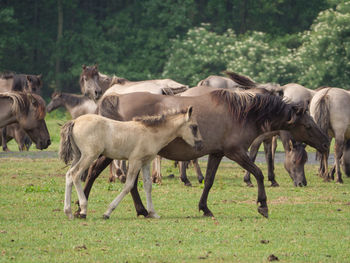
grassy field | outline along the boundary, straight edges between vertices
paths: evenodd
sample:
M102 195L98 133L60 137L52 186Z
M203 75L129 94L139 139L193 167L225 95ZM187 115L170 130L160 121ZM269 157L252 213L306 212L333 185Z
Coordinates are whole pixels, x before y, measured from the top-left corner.
M103 220L102 216L108 205L122 189L123 185L119 182L112 184L107 183L108 174L106 170L96 182L92 191L86 220L77 219L69 221L63 212L65 173L68 168L59 160L52 158L41 159L19 158L0 158L0 262L268 262L268 257L273 254L282 262L350 262L350 178L345 178L343 186L332 182L326 183L316 176L317 169L316 165L306 165L308 186L304 188L294 188L282 164L276 164L277 181L282 185L278 188L266 187L270 216L268 220L258 214L256 202L257 188L248 188L243 185L244 170L232 162L223 162L220 167L213 187L209 196L208 205L216 217L212 218L204 218L197 207L203 186L196 182L193 170L189 170L189 177L194 187L184 187L176 175L175 180L165 176L171 173L178 174L171 161L165 161L162 170L164 177L161 185L154 185L153 190L154 205L161 219L153 219L137 218L133 207L132 198L128 195L114 212L109 220ZM48 124L53 143L48 150L54 151L58 150L58 123L63 123L67 116L48 116ZM141 180L139 186L141 197L145 201ZM265 175L266 166L260 165ZM206 162L201 162L201 168L205 168ZM73 189L73 201L77 198Z

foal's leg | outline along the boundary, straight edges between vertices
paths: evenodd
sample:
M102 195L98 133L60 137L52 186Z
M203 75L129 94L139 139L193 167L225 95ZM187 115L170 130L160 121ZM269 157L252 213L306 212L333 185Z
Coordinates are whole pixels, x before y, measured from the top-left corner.
M225 156L236 162L245 169L252 173L255 177L257 181L258 189L258 197L257 202L261 204L258 208L258 212L267 218L268 216L268 212L267 199L264 184L264 177L261 170L252 162L246 153L244 149L240 149L242 150L237 150L234 152L225 152Z
M192 160L193 165L197 175L198 182L201 183L202 183L202 182L204 179L203 175L200 168L198 161L198 159L193 159L195 160Z
M214 216L207 206L207 200L209 192L213 184L215 177L216 172L220 163L222 159L223 155L219 154L209 154L205 179L205 183L201 198L200 197L199 206L199 212L201 209L204 213L204 216L212 217Z
M66 179L65 194L64 212L67 216L69 219L73 219L73 217L71 209L71 198L73 182L72 177L72 172L74 169L74 167L72 167L67 171L66 175Z
M150 174L150 163L146 163L142 168L143 180L143 186L146 194L147 206L148 216L146 217L153 218L160 218L155 211L153 205L151 193L152 191L152 182Z
M183 182L185 186L192 186L191 182L189 181L187 177L187 173L186 169L188 166L188 162L186 161L179 161L178 163L180 174L180 178L182 182Z
M141 161L130 161L129 159L129 168L126 180L126 182L122 191L111 203L106 211L103 216L104 219L109 219L110 216L113 211L118 205L120 203L127 193L129 193L134 186L134 183L137 177L137 175L141 167Z
M276 182L275 178L274 169L274 162L272 150L272 138L270 138L265 140L264 141L264 147L265 157L268 169L268 179L271 183L271 186L273 187L277 187L280 185Z

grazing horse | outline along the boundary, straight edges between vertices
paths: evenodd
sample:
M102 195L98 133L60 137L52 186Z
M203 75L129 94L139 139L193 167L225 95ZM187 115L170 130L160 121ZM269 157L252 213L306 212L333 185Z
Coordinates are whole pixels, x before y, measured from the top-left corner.
M44 118L45 116L45 103L43 99L38 95L30 93L16 92L11 93L0 93L0 128L8 125L14 123L18 123L20 127L24 130L35 143L37 148L42 150L47 148L51 144L50 138Z
M62 107L66 109L70 114L73 119L74 119L82 115L90 113L95 113L96 109L97 109L97 105L95 101L83 95L79 95L68 93L54 92L51 97L51 101L50 102L47 106L47 112L50 112L60 107Z
M328 172L328 158L329 152L322 154L321 163L319 172L321 177L328 181L336 172L337 178L337 182L343 183L340 166L340 163L344 149L347 157L348 155L348 141L350 138L350 92L339 88L330 88L328 87L318 91L311 100L310 107L310 113L322 130L328 134L330 138L335 138L335 146L334 150L335 160L335 169L330 176ZM345 160L345 164L349 161Z
M264 147L266 160L268 167L268 179L271 183L271 186L279 186L275 179L274 168L274 162L273 164L274 156L274 151L271 151L271 138L278 135L281 139L285 152L284 166L293 181L295 186L306 186L307 184L305 175L304 166L307 161L307 154L305 150L306 145L302 143L297 142L292 138L290 132L281 130L276 132L263 134L255 139L250 148L250 157L252 161L255 161L259 148L262 142L264 142ZM250 174L251 173L247 172L244 178L244 182L250 187L253 186L250 179Z
M302 141L323 152L327 151L328 143L328 138L318 127L310 116L304 110L293 104L286 103L279 97L266 94L257 94L242 91L232 92L225 90L217 90L201 96L191 97L164 96L147 93L133 93L122 95L113 94L105 97L100 102L98 111L103 116L119 120L129 120L136 116L147 114L151 115L169 109L179 109L193 105L193 115L198 123L198 127L203 139L203 148L199 151L195 151L179 138L174 140L160 151L159 155L168 159L182 161L188 161L209 154L204 189L199 204L199 209L203 211L205 216L214 216L207 206L208 194L213 184L216 172L221 160L225 156L236 162L255 176L258 186L258 210L263 216L268 217L268 209L263 177L261 170L250 159L246 152L254 139L265 132L284 129L290 131L295 139ZM88 179L84 192L87 198L93 183L103 169L110 163L111 159L102 156L90 167ZM147 215L139 196L136 185L131 191L136 209L138 215Z
M198 147L201 143L201 136L198 130L196 122L191 118L192 112L192 106L187 109L177 112L171 112L165 113L159 116L153 116L134 118L133 121L123 122L113 120L97 115L87 114L67 123L62 127L61 138L60 157L66 164L72 160L72 165L66 175L66 190L64 211L70 220L73 218L71 210L71 195L73 182L77 191L81 210L80 217L86 218L87 208L87 201L80 183L81 177L83 173L91 164L96 159L102 154L107 157L117 159L129 160L129 167L125 185L122 191L110 205L108 209L104 214L105 219L109 218L112 212L124 197L132 189L141 168L143 172L144 184L147 199L148 215L151 217L159 218L154 209L151 197L151 193L152 183L150 177L150 162L156 157L157 153L169 143L178 137L182 138L190 147Z
M29 137L22 128L21 129L18 123L13 123L0 129L1 135L0 145L2 145L3 151L9 151L7 144L10 140L15 139L15 140L18 145L19 151L29 150L30 146L31 146L32 142Z
M110 92L116 92L122 94L134 92L149 92L157 94L173 95L188 89L188 86L181 84L170 79L147 80L141 81L130 81L126 79L113 76L108 76L99 72L97 66L97 65L92 66L88 66L82 65L82 72L80 76L80 85L82 94L87 96L96 101L106 92L106 90L113 86L113 90Z

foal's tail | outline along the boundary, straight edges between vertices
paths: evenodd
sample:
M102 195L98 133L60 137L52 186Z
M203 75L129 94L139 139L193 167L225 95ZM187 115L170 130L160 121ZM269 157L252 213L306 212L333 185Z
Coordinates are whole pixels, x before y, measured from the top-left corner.
M60 159L64 161L66 165L67 164L71 161L72 161L75 155L80 152L77 147L72 137L72 131L75 123L74 120L71 120L66 123L62 126L60 136L61 136L59 154Z

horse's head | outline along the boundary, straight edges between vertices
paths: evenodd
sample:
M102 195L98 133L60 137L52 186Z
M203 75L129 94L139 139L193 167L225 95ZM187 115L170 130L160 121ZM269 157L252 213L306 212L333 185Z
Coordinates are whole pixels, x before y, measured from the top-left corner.
M26 82L27 80L25 91L27 92L31 92L39 95L41 91L42 83L42 75L26 75Z
M179 131L179 136L188 144L197 149L195 150L201 150L202 148L202 137L199 130L197 122L193 119L192 115L193 111L193 107L191 105L187 110L184 116L184 122Z
M99 84L99 74L98 70L97 65L91 66L82 65L82 72L80 76L80 81L81 92L85 95L96 101L97 100L101 97L102 93L102 89Z
M288 172L290 176L293 181L295 186L305 186L308 184L307 183L304 170L304 166L307 161L307 154L305 150L306 145L302 143L297 142L290 140L289 143L289 148L286 152L284 164L285 168Z
M62 98L62 94L59 92L54 92L51 96L51 100L49 104L47 105L46 110L49 113L54 110L61 106L62 106L63 102Z
M44 118L45 118L45 103L43 99L39 95L28 93L21 93L22 98L16 102L14 100L14 110L16 114L19 125L25 130L28 135L40 150L45 149L51 144L50 137Z
M322 153L326 152L329 147L329 138L318 126L305 108L296 105L292 105L290 112L290 118L288 122L288 126L289 126L288 130L292 133L293 138L297 141L303 142L315 148Z

